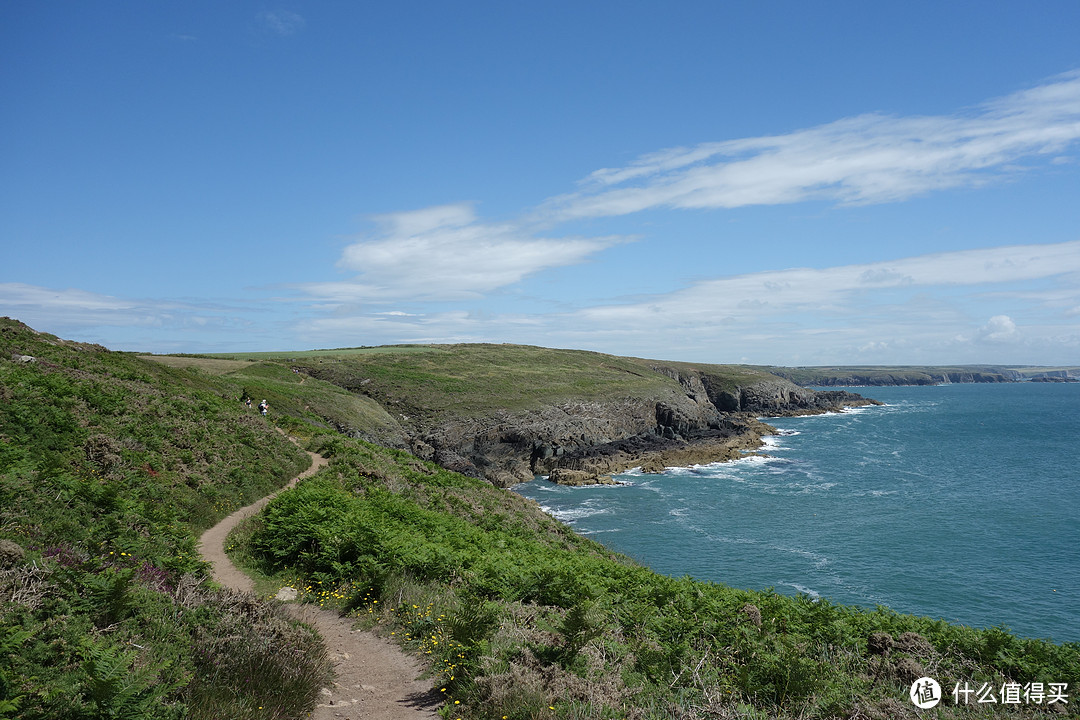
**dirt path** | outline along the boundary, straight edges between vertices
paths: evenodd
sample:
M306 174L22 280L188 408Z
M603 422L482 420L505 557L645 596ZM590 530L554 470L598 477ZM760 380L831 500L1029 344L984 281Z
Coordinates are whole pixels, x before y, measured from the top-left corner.
M310 717L314 720L412 720L435 718L440 699L429 683L418 679L423 669L416 659L403 653L397 646L367 631L353 630L351 622L335 613L308 605L289 605L294 616L316 627L323 638L333 662L336 677L331 687L323 689L320 703ZM224 542L229 532L244 519L258 513L277 492L233 513L203 534L200 539L199 551L212 567L212 577L222 585L245 592L253 592L253 581L232 563L225 553ZM300 479L312 475L327 464L327 459L310 451L312 466L285 487L292 487Z

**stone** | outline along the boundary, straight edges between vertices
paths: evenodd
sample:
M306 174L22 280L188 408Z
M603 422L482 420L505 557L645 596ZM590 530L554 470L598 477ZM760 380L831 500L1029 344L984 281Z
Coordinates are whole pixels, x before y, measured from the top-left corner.
M292 587L286 586L279 589L275 596L275 599L284 602L290 602L295 601L298 595L298 590Z
M6 539L0 540L0 566L16 565L22 563L25 558L25 550L18 544L13 541Z

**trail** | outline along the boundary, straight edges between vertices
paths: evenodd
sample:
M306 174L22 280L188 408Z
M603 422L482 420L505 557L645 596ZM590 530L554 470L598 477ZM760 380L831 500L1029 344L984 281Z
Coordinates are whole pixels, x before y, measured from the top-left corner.
M333 612L309 605L289 604L289 610L295 617L316 627L323 639L333 662L336 676L331 686L323 689L319 705L309 717L315 720L414 720L438 718L435 711L441 700L430 684L418 679L422 671L422 665L395 645L367 631L353 630L351 621ZM254 582L233 564L226 554L224 544L228 533L243 520L258 513L278 492L294 486L300 479L310 476L328 464L327 458L309 451L312 463L310 467L282 489L236 511L202 534L198 550L211 566L213 579L226 587L245 592L253 592Z

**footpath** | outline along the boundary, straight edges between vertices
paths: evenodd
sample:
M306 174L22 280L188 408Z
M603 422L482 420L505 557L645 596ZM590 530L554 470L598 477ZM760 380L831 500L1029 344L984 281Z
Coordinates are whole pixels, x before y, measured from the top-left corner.
M351 621L334 612L309 605L290 603L288 607L294 617L316 628L322 637L334 666L335 677L331 686L323 689L319 704L310 716L314 720L416 720L437 718L436 711L441 699L429 683L419 679L423 669L418 660L406 654L397 646L371 632L353 629ZM243 592L253 593L253 581L233 564L225 552L225 541L230 531L243 520L258 513L277 493L276 492L231 514L201 535L199 551L212 566L212 578L222 585ZM288 488L327 465L327 459L310 451L312 465L282 489Z

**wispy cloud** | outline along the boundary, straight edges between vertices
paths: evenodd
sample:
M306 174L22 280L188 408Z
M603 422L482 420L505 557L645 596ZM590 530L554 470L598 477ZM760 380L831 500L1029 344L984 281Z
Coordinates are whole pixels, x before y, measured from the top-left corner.
M471 204L461 203L375 216L375 231L346 245L338 262L341 280L291 285L299 294L287 303L250 299L233 307L118 298L74 289L56 290L17 283L0 283L0 311L57 332L76 327L186 327L216 323L233 343L232 329L265 318L318 345L401 342L509 341L583 347L619 353L728 362L905 362L1006 361L980 353L1014 351L1045 362L1074 362L1080 347L1080 241L976 249L825 268L791 268L704 279L667 293L599 303L562 297L570 311L513 315L483 300L535 274L585 263L630 238L561 236L555 229L560 223L658 209L714 209L823 200L844 205L892 202L933 191L999 181L1039 162L1062 167L1075 160L1065 156L1080 137L1080 74L1079 70L956 115L907 118L870 114L782 135L709 143L651 153L624 167L596 170L571 193L551 198L507 221L481 219ZM303 17L284 12L259 15L266 30L284 36L303 28ZM244 337L251 344L268 331L255 329Z
M326 301L349 302L397 300L457 300L473 298L517 282L528 275L548 269L580 263L595 253L620 241L617 237L581 238L537 238L517 225L479 222L471 206L463 203L375 217L380 230L373 237L360 240L344 248L339 267L359 273L348 281L304 284L298 287L311 296Z
M614 237L538 237L536 229L580 218L622 215L652 208L695 209L790 203L822 198L841 203L873 203L900 200L934 190L987 182L1017 171L1015 164L1023 158L1059 154L1080 137L1080 70L1055 77L1043 85L991 101L962 116L898 117L869 114L783 135L711 143L648 154L627 167L598 170L582 181L580 191L548 199L515 220L499 223L482 221L468 204L446 205L376 217L380 232L347 246L338 266L359 273L349 280L302 285L300 289L309 295L335 304L395 300L457 300L479 297L543 270L577 264L621 240ZM758 282L776 285L772 302L783 300L782 284L799 282L795 270L777 274L716 281L719 288ZM890 284L897 267L861 268L863 285Z
M299 14L281 9L260 12L255 18L260 28L271 34L283 37L292 35L302 30L306 24L305 19Z
M238 305L228 305L209 301L185 302L157 299L137 299L123 298L71 288L56 289L22 283L0 283L0 314L10 315L34 327L49 328L51 332L81 334L88 328L127 328L236 327L246 323L239 317L251 310Z
M766 315L804 311L817 313L850 312L855 296L901 289L909 291L932 287L996 287L1062 276L1080 277L1080 241L1053 244L1009 246L933 254L884 262L815 269L802 268L748 274L702 281L681 290L634 303L593 307L580 312L584 317L603 322L629 321L646 313L655 313L703 323L709 318L748 317L756 320Z
M1048 362L1067 362L1080 346L1080 330L1069 320L1080 294L1080 246L1080 242L1002 247L924 255L881 262L819 269L797 268L705 280L673 292L566 312L528 315L476 314L464 310L390 314L350 313L317 319L304 325L305 336L315 341L339 337L379 338L385 342L438 342L505 341L567 345L627 354L690 358L718 362L832 363L839 362L1024 362L1032 355Z
M581 183L581 190L546 201L536 213L555 222L581 218L623 215L652 208L696 209L785 204L820 198L849 205L897 201L933 191L990 182L1017 171L1013 164L1036 156L1060 162L1055 156L1080 138L1080 70L1059 76L1042 85L989 102L969 113L949 116L903 117L868 114L786 134L704 144L646 154L627 167L596 170Z

